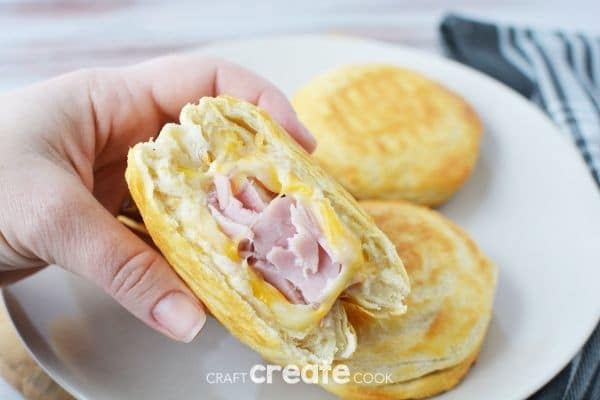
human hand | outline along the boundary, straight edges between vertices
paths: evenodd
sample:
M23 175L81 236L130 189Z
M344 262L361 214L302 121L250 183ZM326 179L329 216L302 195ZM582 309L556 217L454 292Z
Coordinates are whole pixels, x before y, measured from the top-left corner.
M123 176L129 147L158 133L164 123L176 120L181 107L188 102L197 102L200 97L228 94L250 101L265 109L308 151L314 150L314 139L299 122L284 95L268 82L241 67L222 61L193 56L172 56L125 68L82 70L0 96L0 137L3 153L0 163L0 280L4 283L18 279L48 264L57 264L96 283L133 314L150 326L172 338L186 342L192 341L203 325L206 317L202 305L173 271L159 253L118 222L114 217L129 193Z

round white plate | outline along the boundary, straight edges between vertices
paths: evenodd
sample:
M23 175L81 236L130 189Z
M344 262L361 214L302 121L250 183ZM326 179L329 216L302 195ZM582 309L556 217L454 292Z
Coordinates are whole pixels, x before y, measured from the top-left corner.
M564 366L584 342L598 320L600 313L600 270L598 266L600 239L600 198L588 171L570 142L535 108L517 94L484 75L447 60L401 47L339 37L305 36L248 40L216 45L200 51L236 61L271 79L289 95L316 74L335 66L359 62L388 62L412 68L440 81L462 95L476 108L485 126L481 158L474 174L465 186L441 211L467 229L499 268L499 282L493 318L480 358L462 384L439 398L450 399L516 399L526 397L546 382ZM300 384L290 385L277 378L274 384L230 383L208 384L209 373L246 372L261 359L234 339L212 319L193 344L185 345L169 341L145 327L91 285L54 267L5 290L4 297L14 322L26 345L49 374L80 399L177 399L200 398L210 399L331 398L315 385Z

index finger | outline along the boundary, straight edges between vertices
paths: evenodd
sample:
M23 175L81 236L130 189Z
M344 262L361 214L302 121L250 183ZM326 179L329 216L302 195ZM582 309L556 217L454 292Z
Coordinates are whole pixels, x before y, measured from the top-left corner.
M235 64L220 59L210 59L196 55L164 57L130 67L124 71L128 79L138 85L137 90L130 92L138 96L149 96L149 99L139 99L140 104L150 100L163 115L172 120L177 119L180 110L186 103L195 102L202 96L216 96L222 94L231 95L255 104L267 111L293 138L309 152L313 151L316 145L315 139L300 122L284 94L267 80L250 71Z

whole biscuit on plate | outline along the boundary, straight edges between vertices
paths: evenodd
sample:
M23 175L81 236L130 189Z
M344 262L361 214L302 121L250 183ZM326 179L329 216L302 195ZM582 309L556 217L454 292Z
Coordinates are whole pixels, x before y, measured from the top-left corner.
M407 299L408 310L405 314L383 319L373 318L351 304L345 304L348 318L355 330L358 339L356 351L351 357L339 362L348 366L353 379L347 384L331 384L325 387L344 398L355 399L398 399L427 397L451 388L459 382L477 357L491 317L496 278L496 268L478 248L465 232L437 212L424 207L401 201L365 201L360 204L374 219L376 223L394 244L404 263L411 282L411 292ZM361 383L362 377L379 375L379 383Z
M465 181L471 173L477 160L482 126L473 109L460 97L439 84L417 73L397 66L372 64L346 66L325 73L315 78L299 90L292 101L300 119L317 138L318 146L315 155L322 165L358 199L402 199L425 205L439 205L449 198Z

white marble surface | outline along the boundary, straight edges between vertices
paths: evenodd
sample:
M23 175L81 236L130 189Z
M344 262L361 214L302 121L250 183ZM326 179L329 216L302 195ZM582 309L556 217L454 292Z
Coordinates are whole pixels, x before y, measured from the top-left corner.
M361 36L400 43L436 52L440 51L438 40L437 26L444 14L452 12L483 19L531 25L546 28L562 28L600 33L597 17L600 13L600 2L593 0L562 1L530 0L525 1L473 0L444 1L440 0L415 1L401 0L304 0L299 2L270 0L238 1L202 1L55 0L0 0L0 92L77 68L100 65L118 65L131 63L170 52L188 49L217 40L263 35L303 33L328 33ZM22 398L0 378L0 399L13 400Z
M505 1L499 0L414 1L402 0L309 0L297 1L255 0L251 2L224 0L215 1L197 0L168 1L94 0L0 0L0 90L4 90L84 66L126 64L174 51L191 48L216 40L262 35L320 32L363 36L410 45L432 51L438 51L437 26L442 16L450 11L486 19L532 25L550 28L559 27L600 32L597 17L600 13L600 2L593 0L554 1L550 0Z

